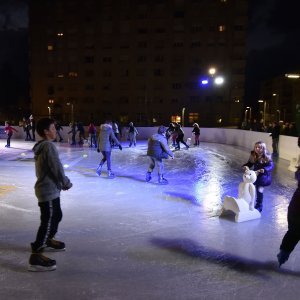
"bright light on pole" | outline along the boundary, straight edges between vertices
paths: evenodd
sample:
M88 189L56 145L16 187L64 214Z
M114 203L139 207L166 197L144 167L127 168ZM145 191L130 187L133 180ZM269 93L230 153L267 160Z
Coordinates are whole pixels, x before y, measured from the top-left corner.
M263 124L265 127L265 123L266 119L265 121L266 117L266 101L264 100L258 100L259 103L263 103Z
M185 107L183 107L182 110L182 127L184 127L184 119L185 111Z
M213 76L213 74L214 76L216 72L216 68L212 67L210 69L209 67L208 73Z
M69 102L66 104L69 106L71 106L71 122L74 123L74 107L73 103Z
M248 106L248 107L245 108L249 109L249 120L251 120L252 114L252 108Z
M217 85L222 85L224 82L224 78L220 76L219 76L215 78L214 83Z

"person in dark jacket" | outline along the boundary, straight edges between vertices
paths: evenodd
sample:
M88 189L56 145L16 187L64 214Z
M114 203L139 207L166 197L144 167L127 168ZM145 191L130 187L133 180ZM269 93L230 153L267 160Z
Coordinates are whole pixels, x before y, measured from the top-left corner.
M105 124L100 125L100 132L98 137L97 146L97 152L101 152L103 157L99 164L98 169L97 167L96 173L99 177L101 174L103 165L107 161L108 178L113 179L115 176L111 169L111 152L112 150L111 141L115 142L113 143L118 146L120 150L122 150L122 146L118 140L115 136L113 131L111 122L106 120Z
M272 125L272 127L270 135L272 138L273 157L274 156L278 156L278 146L279 142L280 128L279 124L277 122L273 122Z
M177 144L175 148L176 150L180 150L180 143L183 143L186 147L186 149L189 149L189 146L185 143L183 139L184 137L184 132L180 124L178 123L176 123L175 130L177 134L176 143Z
M157 163L158 169L158 184L168 184L168 181L164 177L164 166L163 159L167 159L170 156L173 160L174 154L170 149L167 142L166 135L165 137L167 128L162 125L158 127L158 133L153 135L148 139L148 146L147 155L150 161L148 171L146 174L146 182L148 182L152 179L151 174Z
M195 142L194 146L199 146L200 144L200 128L198 124L199 123L194 123L193 126L192 134L193 133L195 137Z
M298 167L296 172L295 177L298 182L298 186L296 190L293 195L288 207L287 219L288 221L288 230L284 236L282 242L280 246L280 251L277 255L279 266L280 266L288 260L289 256L296 246L300 239L300 167Z
M257 174L257 179L254 184L256 188L256 202L255 207L260 213L263 208L263 195L264 187L270 185L272 181L272 171L274 166L270 155L267 150L265 142L259 141L254 144L254 149L251 153L247 163L242 166L244 167L248 167L253 169Z

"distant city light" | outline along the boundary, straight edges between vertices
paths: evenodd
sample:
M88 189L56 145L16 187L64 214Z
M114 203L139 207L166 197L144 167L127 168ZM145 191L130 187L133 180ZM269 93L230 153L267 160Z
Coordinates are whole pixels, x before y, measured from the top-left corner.
M297 79L300 78L300 75L298 74L285 74L285 77Z
M216 77L214 81L216 83L214 84L220 85L224 83L224 78L219 76L220 77Z

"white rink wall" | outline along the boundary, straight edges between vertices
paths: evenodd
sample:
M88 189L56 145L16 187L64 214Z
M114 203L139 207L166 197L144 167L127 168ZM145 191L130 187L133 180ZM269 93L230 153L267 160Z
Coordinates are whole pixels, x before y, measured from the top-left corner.
M272 139L268 133L251 131L247 130L222 128L201 128L200 142L207 142L234 145L246 148L252 150L255 142L260 140L265 142L269 151L272 153ZM279 157L288 160L297 160L299 151L298 144L298 138L284 135L280 135L279 144ZM156 133L158 127L137 127L139 134L137 137L138 140L145 140L154 133ZM25 139L25 134L22 127L14 126L19 132L14 132L12 139ZM71 139L68 133L71 129L66 125L61 133L61 134L65 142ZM191 137L193 142L192 127L184 127L185 136L185 140ZM4 126L0 126L0 139L6 139L6 136L4 132ZM123 133L122 142L126 142L126 128L123 126L122 135ZM36 132L36 138L39 138ZM87 127L85 127L86 133L87 131Z

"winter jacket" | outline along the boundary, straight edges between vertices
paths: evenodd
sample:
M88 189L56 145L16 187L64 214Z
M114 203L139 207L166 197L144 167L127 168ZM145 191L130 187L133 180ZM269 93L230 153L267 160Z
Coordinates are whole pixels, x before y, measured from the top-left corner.
M168 156L172 157L174 156L167 143L167 141L166 137L161 134L157 134L159 133L152 135L148 140L148 146L147 155L158 159L167 158L168 158Z
M17 130L9 125L8 126L4 126L6 127L4 128L5 132L7 135L12 136L13 132L13 131L17 132Z
M101 151L107 151L107 152L111 151L111 144L110 139L112 139L114 143L114 144L119 146L120 144L114 133L113 134L112 126L108 124L102 124L100 127L100 132L98 138L98 149Z
M192 133L194 133L196 135L200 135L200 128L195 126L192 131Z
M273 161L270 158L269 161L265 161L259 162L261 161L257 160L255 162L253 150L252 152L247 163L242 166L247 166L255 171L259 170L260 169L264 169L264 173L258 173L257 175L257 179L254 184L254 185L261 186L267 186L271 184L272 180L272 171L274 167Z
M62 189L70 187L71 183L68 177L65 175L64 170L59 158L58 152L54 144L50 141L42 140L35 144L33 148L35 163L35 168L37 180L34 187L36 196L39 202L46 202L58 198Z

